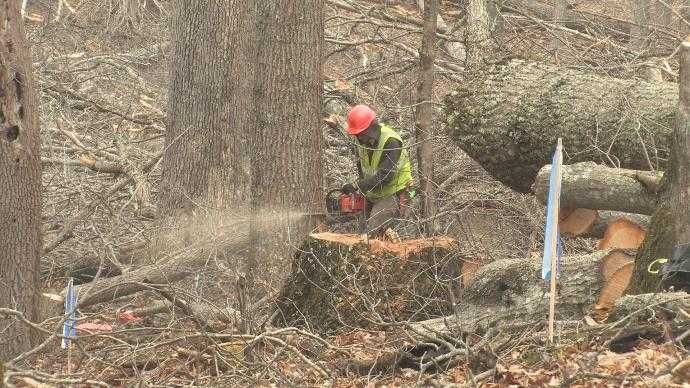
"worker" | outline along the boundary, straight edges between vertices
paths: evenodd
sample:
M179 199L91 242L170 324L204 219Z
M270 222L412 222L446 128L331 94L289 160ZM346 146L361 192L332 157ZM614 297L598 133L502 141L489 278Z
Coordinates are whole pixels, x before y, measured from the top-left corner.
M367 234L371 236L381 236L394 226L397 220L404 216L410 197L410 187L412 183L411 165L408 153L404 147L401 136L390 126L379 121L375 112L369 107L365 105L357 105L350 110L347 117L347 133L355 137L356 152L359 159L358 170L360 179L344 185L341 190L344 194L360 193L366 198L366 204L365 211L363 215Z

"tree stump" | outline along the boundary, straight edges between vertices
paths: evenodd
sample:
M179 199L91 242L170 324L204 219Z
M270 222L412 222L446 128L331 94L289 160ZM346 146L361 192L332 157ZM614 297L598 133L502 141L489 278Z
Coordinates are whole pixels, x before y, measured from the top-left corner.
M346 326L367 327L378 321L418 321L446 315L453 313L450 292L457 292L461 286L464 262L455 251L455 241L447 237L440 237L410 240L395 243L377 240L365 241L361 236L330 233L317 233L308 237L295 255L290 276L277 299L278 315L273 323L289 326L306 326L318 332L335 332ZM470 263L464 271L476 271L476 263ZM465 272L466 277L473 275Z

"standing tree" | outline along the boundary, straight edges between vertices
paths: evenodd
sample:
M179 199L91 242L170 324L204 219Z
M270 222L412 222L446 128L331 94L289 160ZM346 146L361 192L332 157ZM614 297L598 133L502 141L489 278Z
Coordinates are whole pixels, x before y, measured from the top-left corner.
M553 12L553 23L559 25L565 24L566 13L568 5L567 0L557 0ZM561 47L561 38L558 34L554 33L550 44L550 48L555 54L557 50Z
M432 99L433 95L434 71L437 17L439 8L439 0L426 0L424 6L424 34L420 52L420 77L417 90L416 127L416 139L420 146L418 153L418 167L421 190L421 217L429 220L425 229L432 234L436 231L434 216L436 215L435 192L433 180L434 176L433 149L432 140L434 136L433 113Z
M300 237L309 226L301 214L321 211L323 178L322 172L323 140L321 129L322 83L322 52L324 37L323 0L305 0L301 1L282 0L278 1L261 1L257 3L256 28L253 33L256 40L254 63L257 67L253 91L254 127L251 131L248 151L251 159L251 208L254 219L252 225L247 287L252 287L252 275L260 257L265 257L269 244L262 243L256 227L268 217L279 225L283 235L281 241ZM269 249L279 255L286 253L283 248Z
M487 0L466 0L465 5L465 12L467 16L466 36L467 54L467 66L469 70L474 71L481 69L492 54L494 46L491 34L489 15L487 11Z
M40 229L41 215L41 173L37 98L33 85L30 56L25 38L23 21L20 15L20 2L3 0L0 4L0 93L0 186L2 190L0 197L0 230L3 234L0 248L0 307L17 310L30 320L36 320L39 314L37 309L40 267L41 239ZM29 328L18 320L0 314L0 360L12 357L30 348L34 341Z
M172 31L173 45L170 58L170 84L167 133L162 168L162 186L159 209L162 216L178 216L192 213L199 205L222 209L246 204L250 179L249 153L246 134L253 128L253 50L251 37L253 24L250 14L252 1L222 0L218 2L200 0L196 1L177 1L172 19Z
M649 48L650 40L650 30L649 26L650 22L649 11L650 7L649 0L633 0L631 2L634 25L631 32L632 38L630 42L631 49L643 52Z
M659 205L652 217L649 228L649 232L635 260L635 267L628 293L637 294L658 291L662 285L660 277L648 271L648 266L657 259L673 257L675 246L690 243L690 233L688 187L688 169L690 165L689 147L690 131L690 40L686 39L682 44L679 54L680 61L679 98L676 120L672 136L670 157L664 176L659 198ZM689 267L690 263L672 263L672 268Z
M260 256L265 253L259 246L266 245L257 232L270 224L272 229L283 226L292 238L307 227L296 214L314 212L321 201L322 174L321 91L321 52L323 45L323 1L249 1L223 0L219 3L203 0L194 2L178 1L173 19L174 48L171 58L171 77L168 130L163 163L164 190L161 195L161 215L177 218L193 214L199 209L216 209L251 210L249 255L245 270L249 277L245 283L246 288L253 288L252 276Z

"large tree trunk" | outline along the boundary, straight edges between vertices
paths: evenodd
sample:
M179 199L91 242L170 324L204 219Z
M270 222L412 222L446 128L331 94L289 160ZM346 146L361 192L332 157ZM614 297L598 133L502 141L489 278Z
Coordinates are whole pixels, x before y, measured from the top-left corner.
M261 218L271 216L277 221L278 238L269 241L252 226L251 260L247 273L249 277L248 287L252 287L252 274L256 269L260 257L284 257L290 248L285 242L290 240L301 241L312 225L308 225L309 218L295 217L298 212L309 213L322 211L323 185L322 163L324 143L321 129L322 121L322 50L324 38L323 0L307 0L299 1L284 0L280 1L259 1L255 34L257 41L254 61L257 65L253 97L255 128L246 128L250 131L251 187L251 212L261 223Z
M561 207L572 208L582 208L602 210L610 210L649 215L653 213L657 206L656 184L661 180L661 174L635 170L610 168L591 162L583 162L563 166L561 193ZM547 198L549 185L549 176L551 169L551 165L545 165L538 173L533 186L533 190L538 199L545 204Z
M30 58L25 37L24 26L17 1L0 1L0 188L0 230L2 234L0 247L0 307L20 310L30 321L38 320L39 287L41 243L40 227L41 217L41 174L38 109ZM15 319L0 315L0 360L12 358L22 351L28 350L36 339L32 334L29 327Z
M690 273L681 270L690 271L690 263L673 262L674 248L679 244L685 244L689 242L688 214L689 210L687 169L690 162L688 154L688 133L687 129L690 124L690 40L686 39L682 44L679 54L680 62L680 82L678 88L679 102L677 106L671 153L668 165L665 172L659 200L659 205L652 217L648 235L635 261L635 266L632 283L627 293L636 294L657 291L662 285L662 280L670 280L665 286L674 285L681 288L690 289ZM667 279L648 271L648 267L651 262L661 258L671 259L668 269L677 270L679 278L673 277Z
M618 79L552 65L514 60L506 64L489 67L475 77L470 78L445 98L447 128L454 141L471 157L477 161L495 178L519 192L528 192L539 169L548 164L558 137L563 137L565 163L590 161L643 170L663 168L667 155L668 136L671 130L677 102L676 86L671 83L650 83L629 79Z
M223 0L219 3L208 0L176 2L171 25L173 44L170 59L170 87L167 131L163 159L159 209L162 215L171 216L189 212L198 205L207 205L211 208L225 208L247 203L250 176L248 152L245 135L252 127L253 60L251 42L252 30L251 1Z

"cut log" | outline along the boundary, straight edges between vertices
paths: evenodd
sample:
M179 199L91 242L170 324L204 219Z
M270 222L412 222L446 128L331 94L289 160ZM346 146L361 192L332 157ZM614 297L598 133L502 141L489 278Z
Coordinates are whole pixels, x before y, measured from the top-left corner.
M642 183L639 177L644 175L647 180L652 173L634 170L611 168L591 162L583 162L563 166L563 172L561 188L561 206L572 208L583 208L603 210L610 210L649 215L656 209L657 203L656 193L649 190L647 185ZM548 192L548 183L551 166L547 165L540 169L534 182L533 191L539 200L545 203ZM656 179L662 179L659 174Z
M495 178L518 192L528 193L540 168L549 163L558 137L563 138L566 163L589 161L611 164L615 163L625 168L644 170L663 168L668 154L668 140L677 105L677 85L673 83L648 83L633 79L618 79L597 74L593 72L519 60L512 60L506 63L488 66L483 73L468 79L445 98L446 127L453 141ZM575 206L587 208L599 208L595 206Z
M540 280L541 264L539 257L511 260L500 260L487 264L478 271L475 281L465 290L459 311L455 315L416 323L412 327L420 333L431 334L435 332L445 334L456 333L483 333L490 328L516 321L538 324L547 322L549 307L548 284ZM593 306L603 285L603 279L599 270L602 261L610 252L599 251L588 255L563 257L562 269L559 281L559 294L556 300L556 319L577 319Z
M449 291L460 288L463 261L455 252L455 240L445 237L438 237L404 241L395 243L376 240L364 241L360 236L329 233L311 234L297 251L292 266L292 272L276 300L278 313L274 322L278 325L297 326L306 326L318 332L334 332L348 326L368 327L375 316L390 317L401 320L421 320L452 313Z
M616 304L609 318L611 322L626 319L628 324L634 325L639 324L646 324L652 319L663 319L674 320L678 322L687 322L687 318L681 311L690 311L690 294L683 292L663 292L661 293L656 293L632 295L626 295L617 300Z
M598 211L598 216L591 230L591 231L581 236L585 237L603 238L607 228L612 223L618 220L623 219L627 220L639 226L646 231L649 225L650 217L646 215L611 211Z
M477 262L467 261L463 261L461 270L462 272L462 287L466 287L473 282L480 267L480 264Z
M602 276L605 282L609 282L614 273L620 269L626 264L634 262L635 257L633 251L615 250L609 254L602 260L601 271Z
M621 297L627 288L631 279L634 266L634 262L631 261L624 264L618 269L607 279L595 306L594 307L594 316L600 321L604 321L608 315L610 311L615 305L616 301Z
M601 211L579 208L575 209L565 208L559 212L560 217L559 226L561 234L568 237L603 238L606 231L612 223L622 219L626 220L646 230L649 224L650 217L645 215L613 211Z
M624 219L619 219L612 222L608 227L603 238L599 241L597 249L601 250L612 249L632 249L636 250L640 247L644 240L646 233L644 229L631 221Z
M589 234L592 230L598 218L598 212L595 210L581 208L573 209L567 209L562 209L559 213L559 230L562 235L570 237L575 237Z

